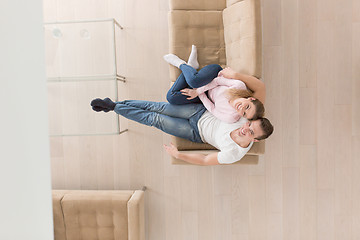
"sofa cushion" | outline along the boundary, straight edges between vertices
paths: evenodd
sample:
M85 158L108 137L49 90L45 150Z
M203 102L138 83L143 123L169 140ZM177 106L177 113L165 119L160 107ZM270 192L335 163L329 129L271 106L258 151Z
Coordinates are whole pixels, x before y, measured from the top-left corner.
M127 202L135 191L85 191L80 191L67 193L62 200L62 205L66 229L66 234L67 240L75 240L84 239L91 240L106 239L123 240L128 239L128 225Z
M198 0L194 1L188 0L170 0L170 9L175 10L222 10L224 9L226 4L224 0Z
M225 65L225 52L224 37L222 17L222 11L186 11L176 10L169 13L169 25L170 53L176 54L181 58L187 61L188 57L190 53L192 44L197 46L198 52L198 60L200 64L200 67L210 64L216 64ZM180 74L180 70L170 65L170 77L173 82Z
M233 68L235 71L255 76L259 78L261 77L261 64L262 60L261 49L261 23L260 0L245 0L234 4L227 8L223 12L224 32L226 51L226 62L227 66Z

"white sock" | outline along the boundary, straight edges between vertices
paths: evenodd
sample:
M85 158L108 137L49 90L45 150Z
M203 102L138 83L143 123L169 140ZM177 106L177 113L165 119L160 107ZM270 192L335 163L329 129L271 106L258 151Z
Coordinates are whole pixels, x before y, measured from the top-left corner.
M191 66L195 69L198 69L199 68L199 64L197 60L197 49L195 45L192 45L192 49L189 57L188 60L187 64Z
M181 66L179 65L186 64L186 62L185 61L181 59L177 56L173 54L168 54L163 57L165 61L174 66L178 68Z

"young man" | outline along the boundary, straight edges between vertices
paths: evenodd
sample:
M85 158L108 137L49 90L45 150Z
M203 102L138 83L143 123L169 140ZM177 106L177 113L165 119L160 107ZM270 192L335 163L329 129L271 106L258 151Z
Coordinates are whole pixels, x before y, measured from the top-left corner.
M207 155L179 153L176 148L171 144L170 146L164 145L165 150L174 157L188 162L193 164L204 165L229 164L240 160L247 152L251 148L252 143L266 138L271 135L273 131L273 127L268 119L262 118L257 120L249 121L244 118L235 123L229 124L221 121L208 112L202 104L173 105L165 102L156 102L137 100L128 100L115 103L110 98L101 99L97 98L92 101L91 105L94 111L102 111L106 112L113 111L129 119L148 126L153 126L169 134L195 142L208 143L220 150L220 152Z

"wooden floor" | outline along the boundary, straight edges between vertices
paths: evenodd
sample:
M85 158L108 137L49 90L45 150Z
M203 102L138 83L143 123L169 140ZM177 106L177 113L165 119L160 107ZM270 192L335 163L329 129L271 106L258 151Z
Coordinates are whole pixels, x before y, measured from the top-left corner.
M148 240L177 239L221 240L226 239L268 239L331 240L360 239L360 0L262 0L263 30L263 79L267 87L267 99L266 114L274 124L275 132L266 143L266 152L257 166L226 166L204 167L171 165L169 156L163 151L162 144L169 142L169 137L155 129L128 122L129 131L119 136L77 137L51 137L52 180L54 189L137 189L144 185L148 187L146 194L146 235ZM44 11L45 21L104 18L115 17L124 27L125 36L121 40L126 47L124 69L128 82L118 98L140 99L162 101L169 86L168 66L161 57L168 52L167 0L118 0L96 1L44 0Z

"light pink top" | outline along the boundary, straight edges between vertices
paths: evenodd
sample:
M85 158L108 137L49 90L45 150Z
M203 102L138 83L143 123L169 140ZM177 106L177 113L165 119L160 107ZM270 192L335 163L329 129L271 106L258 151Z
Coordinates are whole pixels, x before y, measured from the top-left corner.
M229 123L233 123L238 121L241 117L237 111L231 106L227 97L226 92L229 88L246 89L246 85L240 80L229 79L219 76L213 80L208 84L203 87L197 88L197 92L201 101L208 111L210 112L216 117L222 121ZM208 91L208 97L204 92Z

